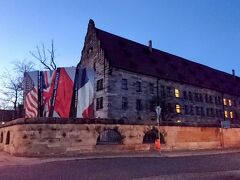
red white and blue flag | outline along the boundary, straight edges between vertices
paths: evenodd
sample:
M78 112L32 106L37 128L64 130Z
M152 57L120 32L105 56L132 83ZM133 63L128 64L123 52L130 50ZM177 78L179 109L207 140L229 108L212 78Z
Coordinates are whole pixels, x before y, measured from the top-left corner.
M94 116L94 108L93 104L94 96L94 72L92 69L88 69L84 68L85 69L80 69L79 73L78 84L78 88L77 95L78 93L77 100L77 117L80 118L93 118Z
M42 74L42 99L43 113L43 117L49 117L51 108L52 106L52 102L54 87L54 85L56 77L56 70L52 71L44 71Z
M38 115L38 81L39 73L38 71L35 71L31 72L26 72L24 75L24 103L25 113L25 117L30 118L37 117Z

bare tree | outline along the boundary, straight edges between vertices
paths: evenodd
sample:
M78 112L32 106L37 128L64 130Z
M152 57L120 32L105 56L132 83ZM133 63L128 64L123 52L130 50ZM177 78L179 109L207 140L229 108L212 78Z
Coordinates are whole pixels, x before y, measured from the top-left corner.
M23 82L24 72L26 72L34 70L34 64L31 62L25 60L23 61L16 61L12 64L14 65L12 70L5 70L5 72L4 73L0 75L0 81L1 85L0 92L0 104L2 108L7 109L14 109L16 114L18 104L22 104L23 102Z
M52 39L51 44L51 48L46 50L45 47L45 46L42 42L41 46L36 45L36 51L30 51L30 54L36 59L43 65L45 69L50 70L54 70L58 67L57 66L55 62L55 53L54 42Z

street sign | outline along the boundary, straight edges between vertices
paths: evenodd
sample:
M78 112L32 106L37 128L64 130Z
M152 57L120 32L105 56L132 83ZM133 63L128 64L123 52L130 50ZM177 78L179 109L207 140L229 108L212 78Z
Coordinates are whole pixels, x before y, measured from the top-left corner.
M159 106L157 106L156 109L157 116L160 116L161 111L161 107Z

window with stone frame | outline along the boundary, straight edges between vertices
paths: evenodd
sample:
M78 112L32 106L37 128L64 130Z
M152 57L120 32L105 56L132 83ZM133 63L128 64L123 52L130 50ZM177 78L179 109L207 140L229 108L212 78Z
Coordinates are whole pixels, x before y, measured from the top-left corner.
M209 101L208 96L209 95L205 94L205 102L208 103Z
M188 97L191 102L193 100L192 96L192 92L190 90L188 93Z
M228 118L228 111L226 110L225 109L224 114L225 118Z
M222 104L221 98L222 97L218 96L218 104L222 105L220 104Z
M166 93L165 92L165 86L161 85L160 89L161 87L160 91L161 97L165 97Z
M192 104L189 109L189 113L192 115L194 115L194 112Z
M196 111L196 115L201 115L201 112L199 107L197 106L195 107Z
M214 109L212 108L210 108L210 113L211 117L214 117L215 116L214 111Z
M155 101L154 100L150 100L149 103L149 109L151 112L155 112Z
M154 94L154 84L153 83L149 83L149 92L150 94Z
M189 113L189 109L188 105L184 105L184 111L187 116Z
M102 109L103 107L103 97L100 97L96 99L96 110Z
M209 118L210 114L210 109L208 108L206 108L206 114Z
M202 94L199 94L199 101L202 102L203 102L203 98Z
M181 108L180 104L176 104L175 107L176 113L180 114L181 112Z
M197 101L198 103L199 99L198 93L195 93L195 101Z
M236 100L233 100L233 106L236 107L237 107L237 105Z
M175 96L176 98L180 98L180 90L176 88L175 89Z
M127 79L123 78L122 81L122 89L127 90L128 90L128 83Z
M141 82L139 81L137 81L136 84L136 90L137 92L141 92L142 90L141 86Z
M233 119L234 119L234 116L232 111L230 111L229 114L230 118Z
M122 109L126 110L127 108L128 110L128 101L127 97L122 97Z
M183 91L183 97L184 99L188 99L187 94L187 92L185 91Z
M215 104L218 105L218 99L215 95Z
M137 111L141 111L143 109L142 104L142 100L141 99L137 99L136 102L136 109Z
M97 79L97 91L99 91L103 89L103 79L99 79L98 81Z
M204 109L205 108L201 107L200 106L201 116L205 116Z
M167 89L167 97L171 97L172 95L171 91L171 87L168 86Z
M209 103L213 103L213 99L211 95L209 97Z

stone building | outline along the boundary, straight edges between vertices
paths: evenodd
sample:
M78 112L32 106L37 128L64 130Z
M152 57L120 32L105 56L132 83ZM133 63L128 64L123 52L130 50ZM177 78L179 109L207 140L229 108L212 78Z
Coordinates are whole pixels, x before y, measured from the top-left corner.
M85 67L94 68L95 72L95 93L94 97L95 117L119 119L129 123L147 123L151 124L156 123L156 118L155 107L159 104L162 108L162 118L161 123L199 125L219 125L221 121L228 120L233 124L238 124L240 116L240 78L234 74L229 74L185 59L153 48L150 40L148 46L143 45L96 28L93 20L90 19L84 45L82 52L81 60L78 66Z

